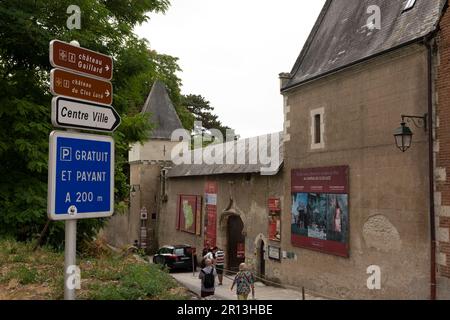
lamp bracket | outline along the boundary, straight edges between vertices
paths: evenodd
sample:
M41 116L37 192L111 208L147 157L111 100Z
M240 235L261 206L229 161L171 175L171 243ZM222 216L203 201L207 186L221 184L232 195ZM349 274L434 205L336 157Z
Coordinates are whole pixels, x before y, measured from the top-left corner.
M428 115L427 113L423 115L425 116L418 116L402 115L402 122L405 123L412 123L418 128L424 128L425 132L428 130Z

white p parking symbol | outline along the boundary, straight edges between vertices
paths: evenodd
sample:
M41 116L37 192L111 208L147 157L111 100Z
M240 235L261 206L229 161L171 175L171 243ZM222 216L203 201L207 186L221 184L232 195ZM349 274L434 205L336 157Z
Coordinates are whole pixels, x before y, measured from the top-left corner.
M72 148L70 147L61 147L60 150L60 161L72 161Z

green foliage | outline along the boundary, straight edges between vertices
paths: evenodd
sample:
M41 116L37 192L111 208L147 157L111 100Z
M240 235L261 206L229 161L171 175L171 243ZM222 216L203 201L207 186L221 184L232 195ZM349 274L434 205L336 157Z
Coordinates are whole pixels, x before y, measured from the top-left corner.
M97 284L93 285L92 293L89 297L89 299L100 300L133 300L153 298L166 295L169 290L176 287L176 283L168 274L164 272L156 265L150 264L152 265L136 264L138 265L128 265L118 276L119 282L101 286Z
M12 278L18 279L20 284L24 285L32 283L36 283L38 280L38 273L35 269L31 269L27 267L22 265L23 266L20 266L9 275Z
M224 126L218 118L218 116L212 113L214 111L214 107L210 106L210 102L203 97L199 95L194 95L190 94L182 97L182 104L194 117L195 121L201 121L204 128L208 129L216 129L221 131L223 137L226 138L226 133L227 129L231 129L230 127ZM192 125L191 130L194 126Z
M94 257L78 256L77 263L81 270L82 285L81 290L77 292L77 298L81 300L86 299L117 300L144 299L184 299L189 298L184 290L174 290L180 289L174 279L170 277L167 270L162 270L158 265L148 264L137 260L132 256L124 256L110 251L104 252ZM22 298L17 291L21 291L23 296L33 297L40 299L63 299L64 279L63 275L64 263L64 254L53 249L45 246L33 252L33 244L29 242L18 242L11 240L0 239L0 283L5 284L15 282L19 284L15 289L14 299ZM90 253L98 253L98 249Z
M148 50L148 43L137 38L132 31L137 24L147 21L147 12L163 12L168 8L169 0L145 0L133 2L118 0L81 0L76 3L81 8L82 29L69 31L66 27L67 7L74 2L70 0L9 0L0 2L0 178L0 235L9 235L20 240L32 239L41 231L46 222L47 193L48 137L52 129L50 118L51 96L49 92L49 42L53 39L68 41L75 39L84 47L114 56L114 106L123 118L123 123L113 135L116 143L116 201L119 208L124 207L129 192L127 163L128 149L131 143L145 140L149 135L151 126L146 117L139 113L153 82L157 79L166 80L172 99L180 99L179 87L180 81L174 73L179 69L174 58ZM104 223L105 219L91 219L78 222L79 240L92 238ZM48 241L59 248L63 245L64 223L51 222L48 234Z
M183 97L180 92L181 81L176 74L181 71L176 58L150 50L148 41L137 38L133 31L136 25L148 20L147 12L164 12L169 6L169 0L142 0L138 1L120 0L80 0L75 3L81 8L81 30L67 30L66 21L69 16L66 10L73 0L9 0L0 2L0 178L0 236L8 235L20 240L31 240L39 234L47 221L47 194L48 138L52 128L50 118L52 97L49 91L49 42L54 39L65 41L78 40L81 46L113 56L114 60L114 107L122 117L122 124L113 135L116 145L115 191L116 211L126 208L129 195L129 167L127 161L130 144L147 140L152 128L148 116L140 113L142 107L153 83L158 79L164 82L184 127L192 130L195 117L201 117L207 126L223 129L206 100L198 96ZM105 223L106 219L89 219L78 222L78 243L92 239ZM45 241L58 249L64 246L64 222L51 222Z

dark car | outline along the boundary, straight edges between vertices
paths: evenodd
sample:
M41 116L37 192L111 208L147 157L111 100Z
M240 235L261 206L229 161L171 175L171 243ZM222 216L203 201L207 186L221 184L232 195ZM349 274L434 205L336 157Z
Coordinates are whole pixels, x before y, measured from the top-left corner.
M185 269L191 271L197 267L196 249L189 245L176 245L172 246L168 245L159 249L153 258L153 263L167 266L171 270L178 270ZM194 263L192 260L194 257Z

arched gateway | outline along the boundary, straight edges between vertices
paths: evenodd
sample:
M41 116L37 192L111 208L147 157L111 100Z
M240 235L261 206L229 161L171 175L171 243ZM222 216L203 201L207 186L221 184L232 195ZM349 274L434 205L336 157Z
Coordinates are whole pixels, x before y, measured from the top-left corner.
M239 215L230 215L227 220L227 261L228 269L232 271L238 271L239 264L245 261L245 236L243 232L244 228L244 223Z

